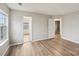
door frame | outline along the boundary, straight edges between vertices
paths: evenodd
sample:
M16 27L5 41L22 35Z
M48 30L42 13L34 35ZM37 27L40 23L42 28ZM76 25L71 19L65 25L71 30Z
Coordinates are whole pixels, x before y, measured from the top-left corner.
M24 16L23 17L23 24L24 22L24 18L29 18L29 34L30 32L29 37L29 41L32 41L32 17ZM24 27L23 29L23 43L24 41Z
M62 19L54 19L54 35L55 33L55 21L60 21L60 34L62 37Z

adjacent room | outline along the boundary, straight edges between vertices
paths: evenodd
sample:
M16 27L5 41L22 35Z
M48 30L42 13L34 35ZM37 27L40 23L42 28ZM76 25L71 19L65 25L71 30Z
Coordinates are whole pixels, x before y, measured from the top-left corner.
M78 24L79 26L79 3L0 3L0 56L79 56L79 29Z
M24 33L23 31L24 35L24 42L28 42L32 40L31 38L32 36L32 17L26 17L24 16L23 29Z

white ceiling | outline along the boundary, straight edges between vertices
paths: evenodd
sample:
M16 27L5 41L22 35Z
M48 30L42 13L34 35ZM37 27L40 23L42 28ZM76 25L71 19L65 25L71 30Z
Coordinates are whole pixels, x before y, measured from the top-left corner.
M73 12L78 11L79 11L79 3L22 3L22 6L19 6L18 3L8 3L6 4L10 7L9 8L17 10L25 11L39 13L49 15L62 15Z

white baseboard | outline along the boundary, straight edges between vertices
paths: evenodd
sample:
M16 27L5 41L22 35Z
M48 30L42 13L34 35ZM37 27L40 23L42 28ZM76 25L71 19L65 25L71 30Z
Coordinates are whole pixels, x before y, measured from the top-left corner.
M79 44L79 42L74 41L69 39L70 38L64 37L61 38L64 39L75 43Z
M12 43L14 44L10 44L10 46L19 45L20 44L24 44L22 43Z
M39 41L43 40L54 39L52 38L47 38L45 39L41 39L31 40L34 42L35 41Z
M9 45L6 50L4 52L2 56L6 56L7 55L7 51L9 54L8 50L9 52Z

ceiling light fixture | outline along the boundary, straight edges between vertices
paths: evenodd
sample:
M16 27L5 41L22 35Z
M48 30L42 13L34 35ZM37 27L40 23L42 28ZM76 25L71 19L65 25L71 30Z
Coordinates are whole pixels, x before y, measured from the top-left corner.
M17 3L21 6L22 6L22 3Z

